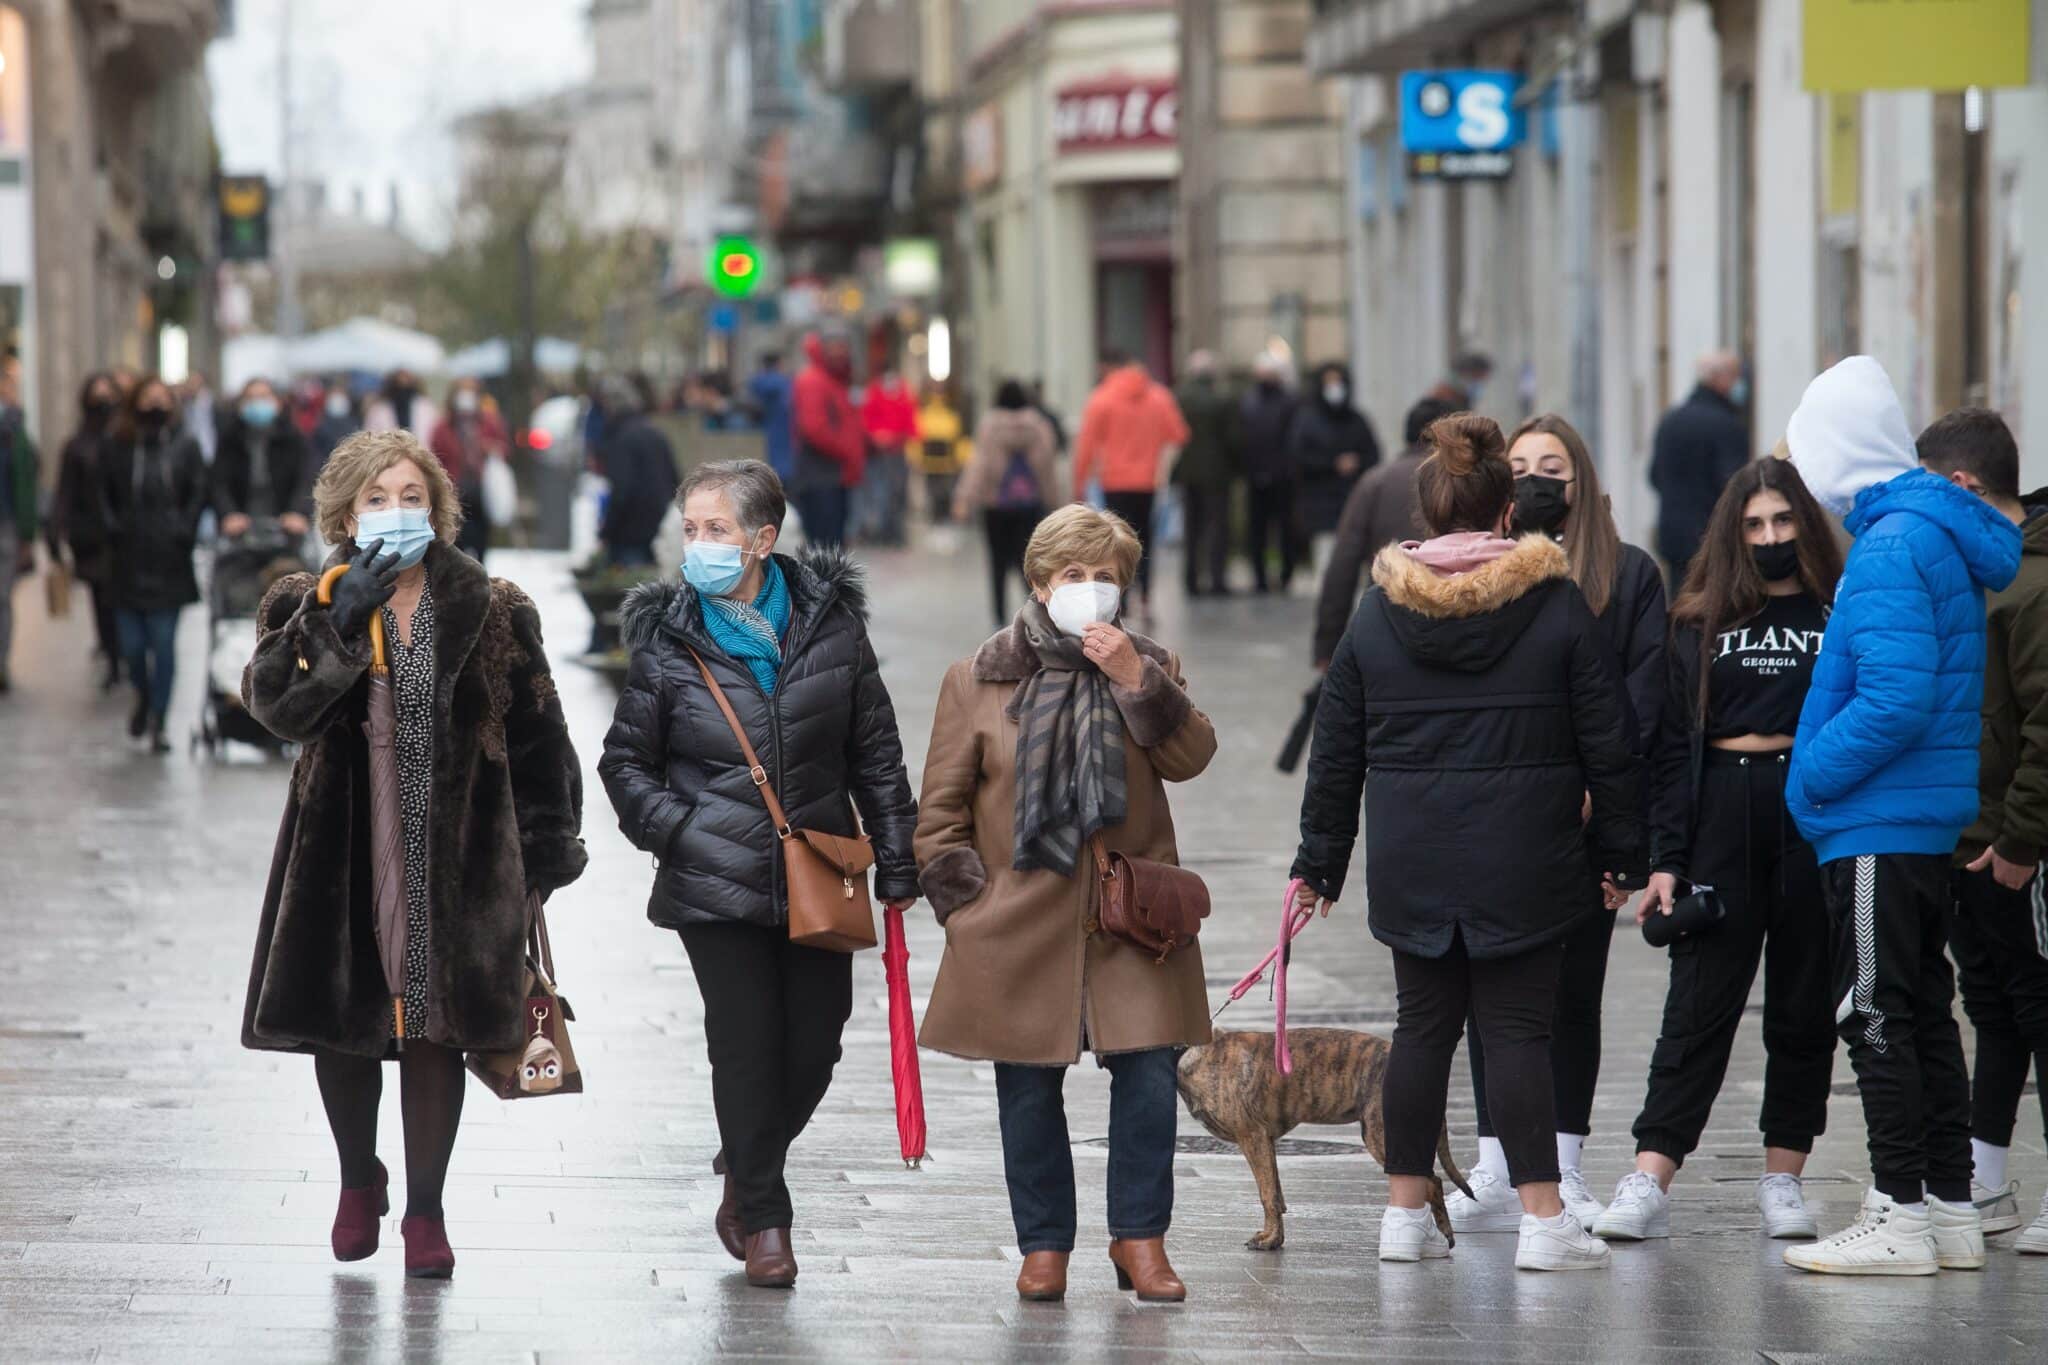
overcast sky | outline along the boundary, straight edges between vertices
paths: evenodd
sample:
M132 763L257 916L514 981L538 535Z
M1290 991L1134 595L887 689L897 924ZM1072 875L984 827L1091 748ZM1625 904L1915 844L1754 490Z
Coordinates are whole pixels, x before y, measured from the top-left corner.
M294 176L326 180L330 202L346 210L360 187L373 217L384 217L392 184L397 184L407 230L430 243L441 239L453 197L453 151L446 127L453 117L472 108L548 93L586 80L591 62L585 12L589 0L235 0L236 33L212 46L208 58L216 131L225 172L279 175L283 167L280 86L281 29L290 4L292 113L296 127Z

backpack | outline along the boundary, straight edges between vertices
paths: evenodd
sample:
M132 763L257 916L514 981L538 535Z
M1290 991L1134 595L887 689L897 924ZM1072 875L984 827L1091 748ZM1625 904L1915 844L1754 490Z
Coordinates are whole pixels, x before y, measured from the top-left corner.
M1043 501L1037 478L1026 450L1020 448L1012 451L1006 468L998 484L994 505L1000 510L1015 511L1042 507Z

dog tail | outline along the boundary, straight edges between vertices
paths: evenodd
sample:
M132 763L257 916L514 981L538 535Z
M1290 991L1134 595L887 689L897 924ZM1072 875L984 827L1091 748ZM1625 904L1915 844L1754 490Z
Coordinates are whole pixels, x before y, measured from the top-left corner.
M1447 1125L1440 1127L1438 1150L1437 1155L1443 1170L1458 1190L1468 1198L1473 1197L1467 1181L1456 1164L1453 1155Z

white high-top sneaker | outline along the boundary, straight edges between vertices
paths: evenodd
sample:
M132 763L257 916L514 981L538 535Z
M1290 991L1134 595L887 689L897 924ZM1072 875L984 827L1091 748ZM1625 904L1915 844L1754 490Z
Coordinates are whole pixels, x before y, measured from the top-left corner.
M2044 1193L2041 1203L2039 1216L2027 1226L2015 1242L2014 1248L2017 1253L2033 1255L2048 1255L2048 1193Z
M1605 1207L1592 1195L1579 1169L1564 1169L1560 1177L1560 1196L1565 1206L1579 1221L1582 1227L1590 1232Z
M1446 1207L1455 1233L1518 1232L1521 1226L1522 1210L1519 1199L1510 1185L1496 1177L1488 1167L1480 1166L1467 1173L1467 1182L1473 1193L1469 1199L1461 1190L1449 1189L1445 1192Z
M1972 1202L1951 1203L1929 1196L1926 1201L1938 1265L1944 1269L1982 1269L1986 1263L1984 1234L1979 1213Z
M1794 1268L1822 1273L1857 1275L1933 1275L1939 1268L1929 1214L1905 1210L1874 1188L1867 1190L1857 1220L1845 1230L1821 1241L1787 1248L1783 1259Z
M1817 1236L1817 1223L1804 1202L1802 1180L1791 1173L1769 1173L1759 1178L1757 1196L1765 1232L1771 1238L1813 1238Z
M1994 1189L1973 1182L1971 1188L1972 1200L1981 1217L1983 1232L1987 1237L2019 1228L2025 1220L2020 1211L2017 1181L2010 1181L2002 1188Z
M1518 1269L1536 1271L1557 1271L1602 1268L1609 1263L1610 1253L1605 1243L1589 1234L1567 1208L1554 1218L1542 1218L1526 1213L1522 1216L1515 1262Z
M1424 1259L1447 1258L1451 1253L1451 1247L1436 1223L1432 1211L1426 1207L1412 1210L1390 1205L1383 1215L1379 1246L1379 1260L1391 1262L1416 1262Z
M1590 1231L1599 1238L1615 1240L1639 1240L1670 1237L1668 1197L1653 1174L1639 1170L1630 1173L1618 1183L1613 1200L1595 1221Z

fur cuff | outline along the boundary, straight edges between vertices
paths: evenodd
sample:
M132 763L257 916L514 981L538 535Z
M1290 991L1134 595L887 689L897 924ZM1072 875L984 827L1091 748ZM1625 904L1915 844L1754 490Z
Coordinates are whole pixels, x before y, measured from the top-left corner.
M1148 657L1143 660L1141 682L1134 690L1113 685L1112 693L1132 740L1142 748L1150 749L1170 739L1186 722L1193 710L1191 699L1156 660Z
M568 885L581 876L588 862L588 855L583 840L574 836L543 836L522 840L522 864L527 882L545 895Z
M969 904L983 894L987 885L986 869L978 853L970 846L962 846L940 854L922 869L920 880L924 895L933 907L939 923L943 926L953 913Z

